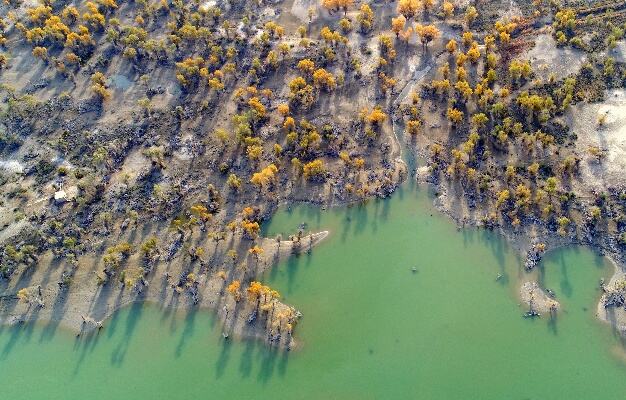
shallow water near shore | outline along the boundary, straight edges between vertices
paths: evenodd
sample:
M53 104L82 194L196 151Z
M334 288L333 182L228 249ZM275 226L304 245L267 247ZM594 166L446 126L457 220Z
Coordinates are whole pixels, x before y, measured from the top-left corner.
M403 185L390 200L372 200L365 205L321 211L305 205L282 209L264 228L265 235L293 233L303 221L309 231L330 230L330 236L310 253L289 259L268 272L263 280L280 291L286 302L297 307L305 315L295 330L301 349L283 353L258 342L223 340L219 321L209 311L172 312L154 305L136 304L115 314L98 335L78 338L53 325L29 325L16 328L0 328L0 380L4 399L175 399L192 398L319 399L326 398L349 399L559 399L586 398L623 399L626 388L625 346L613 331L594 317L599 296L598 279L611 277L614 266L585 248L568 248L549 253L535 277L555 292L563 308L554 322L546 316L533 320L522 318L525 308L518 305L517 292L520 279L528 278L515 251L497 235L474 229L457 230L448 218L434 211L426 189Z

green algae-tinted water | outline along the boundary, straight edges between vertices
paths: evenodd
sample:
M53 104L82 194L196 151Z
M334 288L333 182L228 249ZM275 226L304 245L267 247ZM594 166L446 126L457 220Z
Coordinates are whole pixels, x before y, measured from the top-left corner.
M626 364L623 345L608 327L594 319L598 279L612 275L612 266L587 250L571 248L548 255L538 277L555 292L563 308L556 321L524 319L515 295L522 272L515 251L496 236L477 230L457 230L449 220L431 209L428 195L405 186L388 201L372 201L366 206L320 211L304 206L282 211L264 228L267 235L292 232L304 221L310 230L329 229L332 235L311 254L293 258L274 269L264 278L305 314L295 332L303 347L294 352L279 352L253 342L223 341L218 321L207 311L176 314L148 305L136 305L117 313L98 336L78 339L50 325L3 329L0 334L0 383L2 399L189 399L193 398L320 399L623 399L626 395ZM496 282L498 273L505 277Z

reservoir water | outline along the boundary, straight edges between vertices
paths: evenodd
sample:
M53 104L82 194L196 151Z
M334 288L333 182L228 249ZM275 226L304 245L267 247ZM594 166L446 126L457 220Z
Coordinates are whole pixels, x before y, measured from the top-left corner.
M253 341L223 340L219 323L210 311L194 310L175 312L152 305L136 304L117 313L97 336L76 338L69 332L42 324L0 328L0 382L4 399L183 399L200 398L219 399L584 399L597 398L621 400L626 397L626 346L608 326L596 320L595 312L600 293L597 280L610 277L614 269L606 260L583 248L568 248L549 253L534 278L555 292L562 308L555 321L545 316L534 320L522 318L525 308L518 304L518 283L528 278L515 251L499 236L479 229L458 229L450 220L433 209L426 189L404 185L388 200L372 200L365 205L322 210L304 205L282 210L263 228L266 235L293 233L303 221L309 231L330 230L330 236L311 253L292 258L270 270L262 280L280 291L286 302L295 306L304 316L294 332L301 348L285 353Z

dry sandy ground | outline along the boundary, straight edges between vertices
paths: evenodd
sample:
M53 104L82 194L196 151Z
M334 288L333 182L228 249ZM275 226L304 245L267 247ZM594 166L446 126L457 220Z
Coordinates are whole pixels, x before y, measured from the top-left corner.
M590 104L579 104L573 107L568 113L568 119L573 131L578 137L576 144L576 151L583 160L581 167L582 181L596 190L603 191L609 187L623 185L626 181L626 135L626 90L622 89L608 91L605 102ZM600 164L589 152L590 147L597 147L606 155Z
M608 52L608 56L614 58L616 62L626 63L626 40L622 40L617 42L617 46L613 49Z
M585 60L584 52L568 47L557 47L556 43L550 34L540 34L535 40L535 46L522 57L530 60L532 68L540 78L547 80L552 74L558 80L562 79L571 74L577 73Z

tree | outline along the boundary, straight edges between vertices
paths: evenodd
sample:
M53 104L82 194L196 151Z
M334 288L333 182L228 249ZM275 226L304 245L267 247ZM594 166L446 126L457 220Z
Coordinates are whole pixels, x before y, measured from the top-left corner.
M509 201L510 197L510 193L508 189L503 189L505 190L499 191L496 195L496 208L499 209L506 203Z
M453 16L455 9L454 4L447 0L444 0L442 4L442 10L445 17L446 18Z
M560 31L563 35L567 34L571 36L576 25L576 12L572 9L562 9L555 14L553 26L555 32L559 33Z
M249 254L250 254L254 257L257 262L259 261L261 254L265 253L264 252L263 248L259 247L258 245L254 245L253 247L248 250Z
M604 60L603 69L603 75L606 77L610 77L614 75L615 73L615 61L612 57L608 57Z
M29 303L30 301L30 293L27 288L22 288L17 292L17 296L19 300L25 303Z
M529 60L523 61L515 59L510 62L509 68L509 73L512 80L516 81L522 78L528 79L532 73L532 69Z
M458 83L467 79L467 72L465 68L460 66L456 68L456 78ZM469 86L469 85L470 84L466 85Z
M379 80L382 92L386 94L389 89L393 90L393 89L397 83L397 80L388 76L384 72L380 72L379 75Z
M422 0L422 8L427 12L434 6L435 0Z
M448 108L447 112L446 114L448 119L454 124L458 124L463 120L463 116L464 116L463 112L455 108Z
M471 121L473 126L477 128L481 128L485 127L489 119L486 114L482 113L478 113L473 115Z
M236 302L240 301L241 296L240 287L241 285L239 280L234 280L228 285L227 289L229 293L233 296Z
M466 9L465 18L465 20L467 24L468 27L473 23L478 16L478 12L474 6L471 6Z
M570 223L571 222L569 218L565 216L562 216L556 219L559 226L558 230L557 231L561 236L565 236L567 233L567 229Z
M419 133L419 129L421 125L421 121L417 119L413 119L408 121L406 125L407 131L410 135L415 135Z
M467 51L467 55L471 63L475 64L476 63L477 63L480 58L481 54L479 50L477 45L472 45L472 47Z
M252 302L253 301L258 301L260 297L264 290L263 286L260 282L256 281L252 281L249 285L246 291L248 295L248 300Z
M602 212L601 208L597 206L591 206L589 210L589 216L591 220L595 223L596 222L600 219Z
M424 47L427 47L428 43L440 36L440 31L433 25L426 25L416 24L415 30L420 37L421 42Z
M387 35L379 35L379 41L381 49L381 61L379 61L380 64L384 64L387 62L385 59L391 60L395 59L396 55L396 51L393 44L391 37Z
M549 195L553 195L556 191L558 185L558 181L556 177L550 177L546 179L545 186L545 190Z
M250 182L259 187L259 191L263 187L268 185L268 184L275 179L275 176L278 171L277 167L273 164L270 164L259 172L253 174L252 178L251 178Z
M465 80L459 80L455 85L455 87L459 93L460 93L464 101L468 101L473 93L473 91L471 87L467 81Z
M253 239L257 237L260 230L260 226L258 222L255 221L251 221L247 219L243 219L245 220L242 220L240 225L243 230L247 238Z
M323 68L318 68L313 74L313 79L315 86L322 87L329 91L333 90L336 86L336 82L334 76Z
M254 96L255 97L252 97L248 100L248 104L253 111L254 116L255 120L264 119L267 113L265 106L263 105L258 97Z
M308 59L303 59L298 62L297 67L297 68L304 73L311 73L313 72L315 68L315 64L312 60Z
M338 10L339 7L338 0L322 0L321 3L322 7L328 10L329 11L329 15L332 11L334 11Z
M212 218L212 214L210 214L209 210L204 205L200 204L196 204L190 208L191 213L198 218L203 221L207 221Z
M288 116L290 111L289 106L288 104L282 103L284 104L280 104L277 106L277 110L280 115L284 117L286 117Z
M311 180L322 177L326 173L326 169L322 160L321 159L317 159L305 164L303 167L303 174L306 179Z
M409 26L407 29L400 32L399 31L399 36L401 40L408 44L413 32L413 27Z
M324 26L320 31L320 35L325 42L333 46L334 46L338 43L344 43L348 40L337 31L335 31L331 30L328 26Z
M344 16L348 15L347 14L348 7L352 6L354 4L354 0L337 0L337 5L344 10Z
M339 26L344 33L345 34L349 33L352 29L352 23L349 19L344 17L339 22Z
M257 161L261 158L263 152L263 148L261 145L255 144L247 147L246 152L247 157L252 161L256 162Z
M292 100L298 103L303 107L306 108L310 106L314 103L315 99L313 92L314 88L310 85L308 85L305 79L301 77L296 77L289 83L289 87L291 92L291 96Z
M373 125L377 126L381 124L385 121L387 117L386 113L384 113L380 107L375 107L372 111L367 117L367 121Z
M415 16L418 10L420 5L419 0L399 0L397 7L397 12L409 19Z
M357 17L357 21L359 22L360 26L362 32L368 32L372 28L374 15L372 9L367 3L363 3L360 8L360 11Z
M241 180L236 174L232 173L228 177L227 181L227 185L235 191L239 189L241 185Z
M153 236L149 238L141 245L141 251L145 259L149 259L154 256L154 255L159 253L159 249L158 247L157 238Z
M468 58L466 54L462 52L457 53L456 62L457 67L459 67L464 66Z
M101 72L97 72L92 75L91 79L92 83L92 90L102 101L110 97L110 93L106 88L106 82L104 76Z
M32 53L33 56L42 60L46 61L48 58L48 52L46 47L42 47L38 46L33 48Z
M443 80L433 80L431 83L432 88L439 94L442 94L447 92L451 86L449 79L445 79Z
M527 186L523 184L518 184L515 190L516 206L521 207L526 209L530 205L531 197L531 190Z
M446 45L446 50L451 54L452 54L456 51L457 47L457 43L454 39L450 39Z
M468 48L473 41L473 33L470 31L466 31L462 34L462 37L463 45Z
M396 37L398 37L400 33L404 28L406 23L406 18L402 15L397 16L399 17L393 18L392 19L392 24L391 22L392 30L396 35Z

